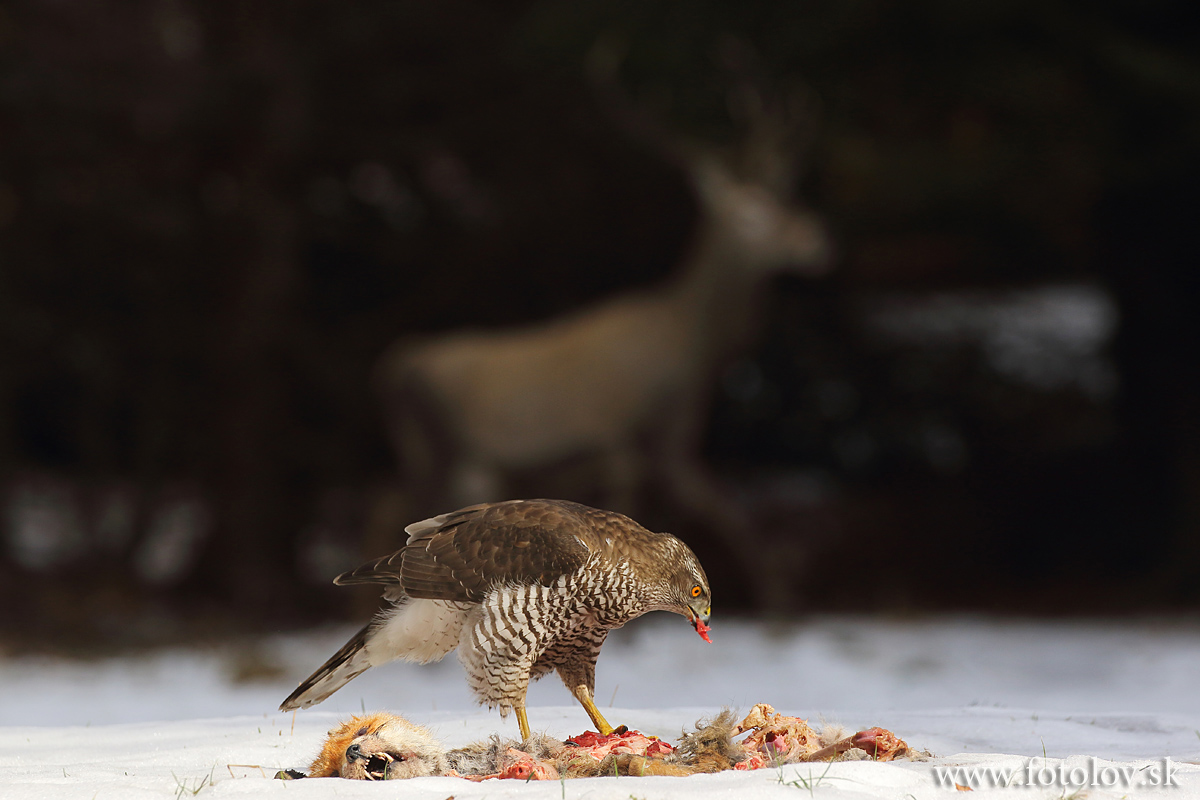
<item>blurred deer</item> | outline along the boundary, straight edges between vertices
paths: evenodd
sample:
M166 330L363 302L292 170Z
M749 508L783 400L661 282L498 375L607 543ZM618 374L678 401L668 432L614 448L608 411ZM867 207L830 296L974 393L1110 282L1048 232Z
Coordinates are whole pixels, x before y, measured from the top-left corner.
M826 271L831 249L822 221L784 196L793 179L790 130L753 95L740 104L745 110L746 134L732 154L674 140L661 148L682 167L695 192L700 212L692 241L674 275L661 286L621 295L547 322L499 331L453 333L393 346L381 359L377 375L394 444L411 491L433 512L505 497L505 474L555 465L580 454L599 459L608 506L631 512L636 491L652 477L657 478L685 508L702 515L735 546L745 549L747 521L707 476L698 455L710 398L719 371L750 343L760 292L769 276L785 271L815 276Z

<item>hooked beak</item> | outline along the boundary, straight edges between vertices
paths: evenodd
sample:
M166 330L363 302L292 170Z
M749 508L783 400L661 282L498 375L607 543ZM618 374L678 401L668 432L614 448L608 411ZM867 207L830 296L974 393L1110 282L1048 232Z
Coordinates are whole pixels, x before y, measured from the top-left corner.
M708 635L710 628L706 623L710 616L711 608L705 608L703 615L697 612L689 606L687 609L687 615L697 633L707 642L712 642Z

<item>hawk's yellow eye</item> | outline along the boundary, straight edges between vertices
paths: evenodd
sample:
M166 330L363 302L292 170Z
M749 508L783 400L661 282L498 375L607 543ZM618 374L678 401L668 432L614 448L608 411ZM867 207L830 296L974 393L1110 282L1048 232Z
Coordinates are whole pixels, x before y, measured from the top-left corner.
M694 585L691 590L691 594L694 598L700 596L702 589L700 585Z

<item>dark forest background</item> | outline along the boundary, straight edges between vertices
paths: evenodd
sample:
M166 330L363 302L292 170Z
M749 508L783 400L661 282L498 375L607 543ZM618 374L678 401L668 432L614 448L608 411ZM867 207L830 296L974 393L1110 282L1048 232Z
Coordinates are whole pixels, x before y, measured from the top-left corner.
M1197 222L1200 218L1200 39L1187 3L1156 0L693 2L302 2L11 0L0 6L0 617L6 643L128 644L343 618L352 612L328 581L340 570L397 546L413 500L398 472L371 374L392 342L454 330L528 325L671 279L700 221L686 175L618 122L594 78L597 54L620 52L615 81L682 135L721 144L737 137L729 106L730 68L772 89L804 92L812 124L793 189L828 224L838 252L826 276L776 278L755 315L757 336L713 375L700 457L706 471L757 531L747 545L789 576L784 592L757 592L756 552L741 553L704 517L643 486L637 518L685 537L710 569L718 614L736 610L792 615L821 610L900 613L940 610L1101 614L1196 609L1200 601L1200 344ZM520 478L516 487L591 499L588 468Z

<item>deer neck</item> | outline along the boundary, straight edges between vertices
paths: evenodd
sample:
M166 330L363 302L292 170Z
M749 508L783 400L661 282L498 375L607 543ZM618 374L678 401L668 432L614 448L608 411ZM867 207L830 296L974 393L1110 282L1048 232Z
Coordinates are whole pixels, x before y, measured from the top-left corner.
M700 352L708 359L721 359L745 344L754 329L752 321L769 269L753 262L753 256L739 239L715 224L702 224L701 233L695 240L678 281L673 299L681 318L681 323L689 326Z

